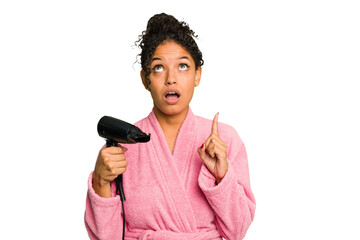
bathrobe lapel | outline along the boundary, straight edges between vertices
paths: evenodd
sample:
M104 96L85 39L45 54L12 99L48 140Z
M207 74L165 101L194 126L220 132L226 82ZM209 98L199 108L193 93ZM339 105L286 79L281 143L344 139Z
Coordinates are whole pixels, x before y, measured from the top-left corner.
M184 232L192 232L196 231L196 221L186 189L188 177L189 167L193 158L193 154L196 154L196 149L194 152L194 145L196 133L195 122L195 118L190 109L178 133L173 152L173 155L171 153L160 125L156 118L154 111L148 117L151 127L155 133L151 135L151 146L158 151L152 151L153 156L150 157L155 160L158 168L160 169L159 173L163 174L163 181L160 183L165 185L164 188L168 191L169 203L174 205L171 208L176 219L180 230Z

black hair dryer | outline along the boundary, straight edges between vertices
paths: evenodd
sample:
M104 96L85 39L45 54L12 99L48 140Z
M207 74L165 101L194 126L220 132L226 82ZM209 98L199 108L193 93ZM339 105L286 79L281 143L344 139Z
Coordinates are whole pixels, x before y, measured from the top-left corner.
M133 125L121 120L107 116L103 116L99 121L97 127L98 134L102 137L106 139L106 147L118 146L118 143L125 143L130 144L128 143L148 142L150 139L150 134L142 132L139 128ZM123 189L122 180L122 175L120 175L115 179L116 185L116 194L120 195L121 201L125 201L125 197Z

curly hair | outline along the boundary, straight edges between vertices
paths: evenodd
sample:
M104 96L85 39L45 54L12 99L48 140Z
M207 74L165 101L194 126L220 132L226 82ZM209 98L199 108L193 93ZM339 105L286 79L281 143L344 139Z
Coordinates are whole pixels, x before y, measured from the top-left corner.
M150 62L153 55L157 47L164 42L170 40L174 41L184 47L190 54L194 60L196 69L204 64L204 62L202 58L202 54L196 43L194 38L198 37L195 32L190 29L188 24L183 21L179 22L176 18L171 15L163 13L155 15L149 19L146 30L142 32L138 39L135 43L138 47L142 49L141 53L139 55L141 58L141 65L142 69L145 73L145 80L148 88L151 83L149 77L151 71L150 66Z

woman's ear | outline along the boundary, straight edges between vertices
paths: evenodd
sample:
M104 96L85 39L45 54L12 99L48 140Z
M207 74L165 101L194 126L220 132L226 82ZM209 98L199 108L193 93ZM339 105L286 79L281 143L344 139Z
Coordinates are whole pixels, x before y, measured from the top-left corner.
M202 70L201 66L199 66L195 72L195 87L197 87L200 83Z
M140 77L141 75L142 82L146 90L149 90L149 87L146 80L145 73L142 69L140 72Z

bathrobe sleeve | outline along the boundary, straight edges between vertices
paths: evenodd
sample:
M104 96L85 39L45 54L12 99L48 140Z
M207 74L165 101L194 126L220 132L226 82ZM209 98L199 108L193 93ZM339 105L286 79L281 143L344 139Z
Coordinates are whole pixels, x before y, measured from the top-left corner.
M249 174L247 156L244 144L234 129L229 126L223 126L220 133L220 137L228 144L228 170L222 181L217 185L215 185L215 179L203 163L198 179L199 185L205 196L208 202L214 211L215 215L215 223L222 236L227 239L243 239L254 217L255 209L255 200L252 192L250 186Z
M120 198L115 194L114 189L114 184L112 185L112 189L113 193L111 198L103 198L96 194L92 186L92 181L93 173L91 173L88 180L88 190L86 202L85 221L85 225L89 236L91 240L108 239L112 239L114 240L122 238L122 211Z

